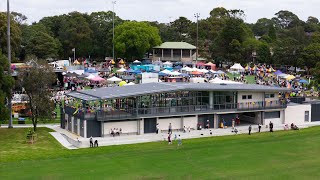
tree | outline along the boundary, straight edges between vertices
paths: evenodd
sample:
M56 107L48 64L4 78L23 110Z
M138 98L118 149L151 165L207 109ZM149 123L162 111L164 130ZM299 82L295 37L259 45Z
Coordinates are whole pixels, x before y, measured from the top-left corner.
M270 27L271 25L273 28L273 24L274 24L272 20L265 18L260 18L262 19L258 19L256 23L254 24L252 29L254 34L254 35L258 36L262 36L266 34L268 34Z
M58 38L62 45L63 49L62 56L66 58L67 57L73 56L71 49L76 48L77 56L80 57L86 57L90 55L90 52L92 48L92 31L88 22L89 17L86 17L87 15L77 12L71 12L73 13L69 13L66 17L62 19L61 25L59 31L58 35L59 34Z
M161 39L159 35L159 30L155 27L151 26L149 23L132 21L130 22L125 22L115 28L115 47L117 54L118 57L124 57L128 59L133 60L136 58L142 58L145 53L153 47L157 45L161 44Z
M94 12L90 14L89 19L90 27L92 30L92 37L93 45L90 53L91 57L98 57L104 59L106 55L107 56L112 56L113 52L113 43L112 45L113 33L112 31L113 27L113 14L112 10L107 12ZM115 15L115 20L114 18L115 26L115 27L124 22L123 21L120 17L119 17Z
M22 44L25 51L25 55L34 55L38 58L42 59L53 58L57 58L61 46L59 40L51 36L48 30L44 25L40 24L32 24L34 25L24 27L22 30L23 34L23 40Z
M314 75L315 81L316 83L314 84L320 84L320 62L317 62L314 68L311 69L311 73Z
M0 123L10 117L9 112L10 112L6 105L8 104L8 97L12 96L11 95L11 90L14 85L14 79L6 73L4 72L8 71L9 67L7 58L2 54L1 50L0 49Z
M192 22L188 19L184 17L178 17L180 18L171 23L171 27L176 31L179 33L179 41L186 41L187 37L188 38L190 34L190 27L192 24Z
M309 68L315 67L317 62L320 62L320 43L313 43L304 48L302 55L305 65Z
M52 68L45 62L37 61L29 61L28 63L31 67L23 71L19 74L19 78L20 84L24 88L29 99L28 105L29 105L31 113L31 118L33 125L34 131L36 131L38 121L44 121L51 118L52 113L54 109L54 105L51 99L52 95L50 90L50 86L55 82L55 75Z
M12 56L13 60L16 56L15 55L19 54L20 47L21 43L21 31L19 27L19 24L13 19L13 15L11 18L11 25L10 23L11 29L11 42ZM1 48L3 53L6 54L7 54L7 16L4 12L0 12L0 48Z
M293 13L289 11L283 10L282 10L275 14L277 16L274 18L273 19L278 28L283 29L289 28L301 25L302 21L298 18L298 16Z

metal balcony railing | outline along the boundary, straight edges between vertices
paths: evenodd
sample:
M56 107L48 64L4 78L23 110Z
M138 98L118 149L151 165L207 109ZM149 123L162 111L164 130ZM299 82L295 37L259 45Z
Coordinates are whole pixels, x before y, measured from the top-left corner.
M215 104L210 107L209 105L193 105L185 106L163 107L141 108L135 109L137 108L123 109L115 109L99 110L87 112L69 107L65 106L65 113L72 114L77 117L80 118L90 119L97 118L98 121L118 120L125 119L134 119L146 117L158 116L175 115L192 114L207 113L207 112L236 111L257 110L287 108L286 102L277 101L271 102L265 101L265 102L261 101L259 102L237 103Z

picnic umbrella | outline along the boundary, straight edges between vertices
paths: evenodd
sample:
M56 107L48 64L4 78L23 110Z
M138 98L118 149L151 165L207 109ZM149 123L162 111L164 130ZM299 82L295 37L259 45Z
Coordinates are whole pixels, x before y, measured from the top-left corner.
M100 82L105 81L105 79L99 76L94 76L96 77L89 79L92 81Z
M130 69L125 72L129 73L135 73L135 70L131 69Z
M310 83L306 80L305 79L301 79L300 81L299 79L299 83L309 84Z
M132 62L136 64L141 63L139 60L134 60L136 61Z
M90 79L90 80L95 77L95 76L91 74L87 77L84 78L89 79Z
M182 74L176 71L173 72L170 72L169 75L176 76L178 76Z
M128 82L122 81L119 83L119 86L125 86L127 83Z
M166 69L160 72L163 72L161 73L169 74L172 72Z
M273 74L277 75L284 74L279 70L278 70Z
M116 71L118 73L122 73L128 71L124 68L122 68Z
M286 80L291 80L297 77L294 77L296 76L290 75L286 77Z
M106 80L109 82L120 82L123 80L119 78L118 78L114 76Z
M203 73L198 71L194 71L190 74L195 75L202 75Z

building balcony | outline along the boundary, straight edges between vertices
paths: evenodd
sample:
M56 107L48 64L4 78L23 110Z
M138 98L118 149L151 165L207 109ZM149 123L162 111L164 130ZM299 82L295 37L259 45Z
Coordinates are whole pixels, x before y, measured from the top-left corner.
M151 117L164 116L177 116L186 114L189 115L205 113L230 112L237 112L257 110L278 109L282 109L287 107L286 101L282 103L260 102L252 102L248 103L237 103L215 104L211 106L207 105L192 105L186 106L164 107L140 108L136 109L136 108L127 109L111 110L113 109L105 110L99 110L88 112L84 112L81 110L76 110L75 108L65 107L65 113L74 115L79 118L90 119L96 119L99 121L111 121L115 120L136 119Z

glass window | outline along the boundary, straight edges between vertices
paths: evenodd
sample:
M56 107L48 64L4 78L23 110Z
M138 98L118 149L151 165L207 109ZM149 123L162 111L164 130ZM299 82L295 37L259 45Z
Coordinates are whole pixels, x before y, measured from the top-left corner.
M270 98L274 98L275 96L275 94L270 94Z
M265 112L265 119L269 119L280 118L280 111L276 111L272 112Z
M242 99L247 99L247 95L242 95Z
M248 95L248 99L252 99L252 95Z
M270 98L270 94L265 94L265 98Z

